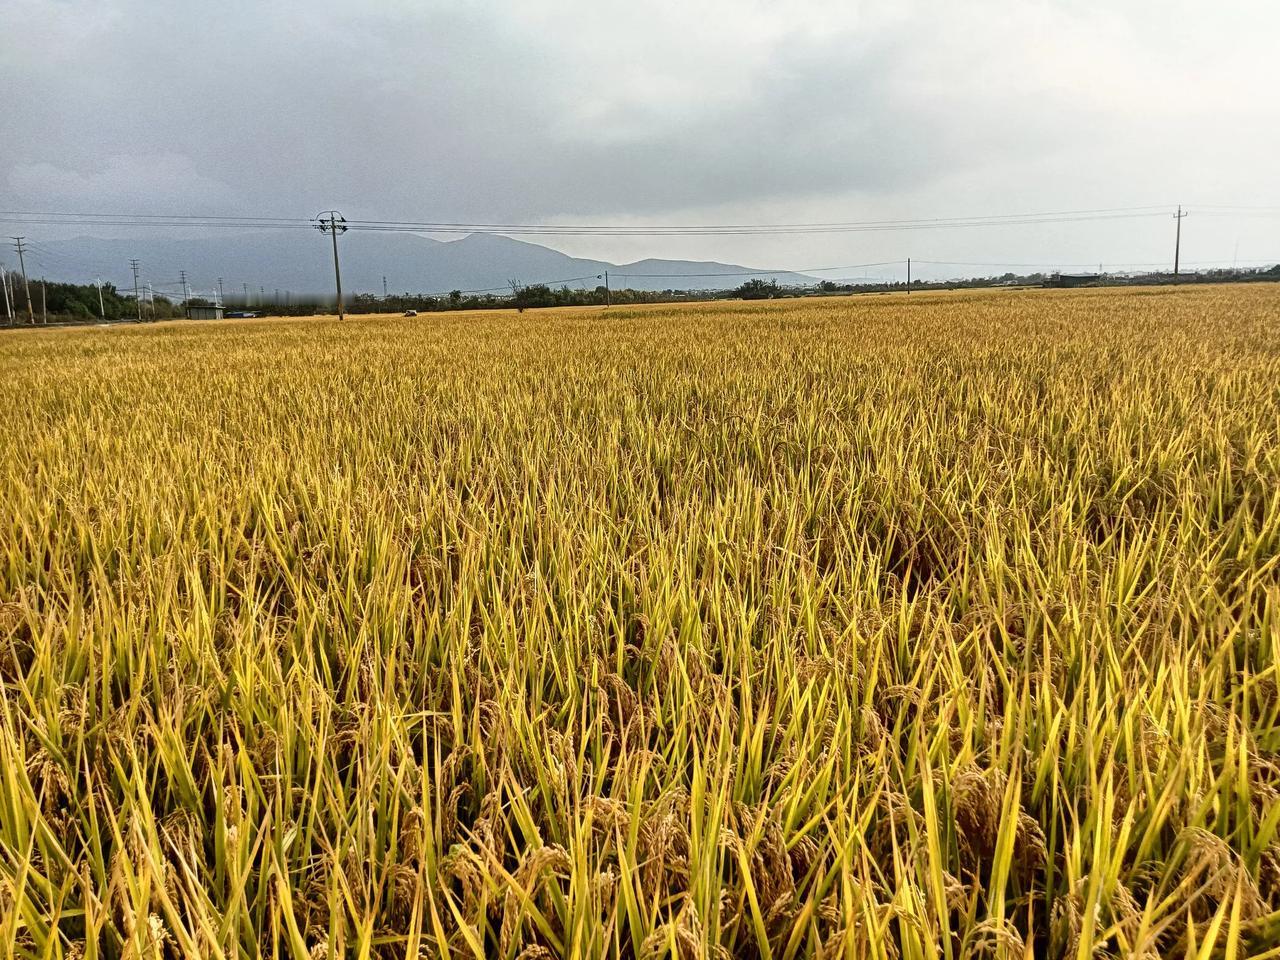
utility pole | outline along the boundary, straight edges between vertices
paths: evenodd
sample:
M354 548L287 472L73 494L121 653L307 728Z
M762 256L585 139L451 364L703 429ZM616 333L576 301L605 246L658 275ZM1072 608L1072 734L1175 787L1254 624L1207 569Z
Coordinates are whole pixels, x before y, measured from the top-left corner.
M41 280L42 306L42 324L47 324L47 307L46 284L46 279L42 275Z
M129 260L132 271L134 282L135 301L137 310L137 318L138 322L142 322L142 303L139 285L139 265L140 261L136 259Z
M345 219L335 210L329 210L317 215L317 229L330 235L332 240L337 301L337 312L339 320L344 320L344 313L337 242L338 233L346 232L347 228Z
M24 290L26 301L29 323L34 325L34 317L33 308L30 295L29 283L25 266L24 251L23 242L26 237L14 237L15 245L20 261L20 266L24 282Z
M611 306L611 294L609 276L607 269L604 274L606 296L606 307Z
M106 321L101 282L100 276L96 281L100 307L100 317L103 322Z
M911 259L907 258L907 276L906 289L908 296L911 289Z
M1179 280L1180 254L1180 240L1181 220L1187 215L1179 205L1175 215L1176 225L1175 251L1174 274L1174 281L1175 283Z
M7 269L2 265L0 265L0 284L3 288L3 297L5 305L5 310L6 320L10 323L14 322L13 309L9 294L8 275Z
M151 283L147 283L148 299L151 318L153 322L156 318L156 312L153 287Z
M388 299L388 288L387 279L386 275L383 275L382 279L384 291L384 300Z
M223 283L223 278L219 277L217 283L218 283L219 297L218 305L222 306L224 302Z
M187 275L185 270L180 270L180 276L183 289L183 303L184 311L188 317L189 315L188 302L190 298L187 280Z

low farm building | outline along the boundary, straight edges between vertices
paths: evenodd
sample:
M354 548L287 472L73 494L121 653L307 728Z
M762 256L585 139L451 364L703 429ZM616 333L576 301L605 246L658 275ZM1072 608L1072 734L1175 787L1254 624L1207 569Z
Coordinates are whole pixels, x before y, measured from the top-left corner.
M1071 288L1077 287L1094 286L1101 282L1102 275L1097 273L1074 273L1070 274L1058 273L1044 279L1043 286L1048 287Z

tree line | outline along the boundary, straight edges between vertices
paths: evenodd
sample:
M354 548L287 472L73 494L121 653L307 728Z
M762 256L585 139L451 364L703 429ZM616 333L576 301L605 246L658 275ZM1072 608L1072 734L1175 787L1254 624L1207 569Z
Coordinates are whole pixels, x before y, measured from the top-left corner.
M104 319L109 322L136 318L138 311L132 295L125 296L112 283L94 284L79 284L49 281L30 282L31 312L38 324L45 319L51 323L85 323ZM13 317L9 322L26 323L28 315L26 292L28 285L23 283L21 275L10 271L8 277ZM161 296L144 299L142 312L144 319L165 319L184 315L181 305Z
M403 294L382 297L369 293L355 294L346 305L347 313L362 314L414 311L419 312L581 306L626 305L730 299L752 300L905 291L908 285L901 281L842 283L824 280L813 287L786 287L773 280L751 278L735 288L717 291L607 289L602 285L592 289L512 284L512 293L453 291L443 295ZM31 283L32 312L38 324L44 316L51 323L133 320L139 311L132 296L121 293L113 284L79 284L56 282ZM1043 273L1007 274L937 281L912 280L911 291L1052 284L1052 276ZM1176 281L1180 283L1280 281L1280 263L1266 268L1209 270L1183 274ZM283 305L260 305L247 308L260 315L305 316L331 312L333 303L316 298ZM1175 282L1170 273L1102 274L1095 281L1099 286L1134 285ZM185 315L184 304L163 296L143 299L143 320L176 318ZM12 323L27 323L27 305L21 276L10 271L8 275L13 315ZM210 305L207 299L191 298L190 305Z
M486 292L470 293L458 290L442 295L400 294L383 297L372 294L357 294L347 306L348 313L375 313L398 312L411 309L421 312L463 310L508 309L514 307L518 310L551 307L605 305L626 305L706 299L683 290L643 291L627 288L608 291L603 285L592 288L551 287L545 284L520 285L515 283L511 293Z

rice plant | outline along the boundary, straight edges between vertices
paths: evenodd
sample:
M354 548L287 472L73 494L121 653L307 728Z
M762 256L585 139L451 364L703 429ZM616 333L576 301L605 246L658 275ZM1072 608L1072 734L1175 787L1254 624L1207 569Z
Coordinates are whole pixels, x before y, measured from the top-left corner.
M643 308L12 332L0 341L0 955L23 957L867 958L1280 956L1280 559L1280 291L1257 287L944 294Z

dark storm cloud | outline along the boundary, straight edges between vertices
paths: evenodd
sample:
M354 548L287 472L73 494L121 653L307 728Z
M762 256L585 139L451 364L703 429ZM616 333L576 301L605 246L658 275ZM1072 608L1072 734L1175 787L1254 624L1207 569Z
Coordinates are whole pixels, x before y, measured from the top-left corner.
M299 215L339 204L351 215L443 219L729 219L754 213L800 220L852 202L904 216L1033 207L1172 199L1230 155L1233 199L1270 188L1268 155L1277 147L1276 70L1262 40L1280 18L1270 5L1248 2L1209 18L1146 0L1129 3L791 3L477 3L279 4L56 0L15 0L0 55L0 83L9 93L0 168L0 199L5 207ZM1230 35L1234 53L1214 42Z

